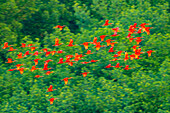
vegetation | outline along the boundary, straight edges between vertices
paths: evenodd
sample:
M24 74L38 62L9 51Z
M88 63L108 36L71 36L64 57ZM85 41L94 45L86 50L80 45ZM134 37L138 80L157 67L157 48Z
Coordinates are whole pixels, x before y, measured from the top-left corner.
M0 113L80 113L138 113L170 113L170 86L169 88L170 73L169 69L170 65L169 48L170 34L169 29L170 25L169 18L169 3L165 0L73 0L0 0L0 40L1 44L0 51ZM130 59L130 55L134 54L132 47L137 44L137 50L141 49L139 58ZM150 34L142 29L142 33L137 33L143 23L150 23L144 27L150 27ZM130 34L133 38L141 37L142 41L138 44L135 38L131 43L128 38L129 33L133 29L137 30ZM106 39L115 40L111 42L117 42L112 49L116 52L109 52L111 45L107 46ZM69 62L65 63L60 63L62 57L66 62L66 55L73 55L72 61L73 65ZM97 37L97 41L103 46L98 50L95 49L96 44L93 37ZM116 61L111 61L117 53L122 50L122 53ZM121 63L119 68L114 67L106 68L109 64L116 67L117 63ZM112 25L103 26L107 18ZM101 35L108 35L102 42L100 38ZM75 46L69 47L70 38ZM82 44L89 41L87 49ZM149 58L147 51L154 51ZM63 26L63 29L57 28L57 24ZM112 28L119 28L119 31L112 30ZM86 54L89 49L93 54ZM18 50L9 51L11 47ZM127 51L129 59L125 60ZM57 39L59 39L59 46L53 46L58 43ZM33 50L31 52L31 47L38 47ZM74 62L76 55L79 60ZM34 59L39 59L36 65ZM128 64L130 69L124 69ZM110 36L117 32L117 36ZM24 64L17 68L17 64ZM87 75L81 74L88 71ZM7 41L9 47L5 47ZM23 58L18 57L22 53ZM97 60L99 61L93 62L90 60ZM10 63L9 58L14 62ZM47 52L45 52L44 48L47 48ZM53 56L52 51L56 51ZM136 29L134 23L137 23ZM40 69L34 69L34 66ZM22 46L26 43L26 47ZM29 55L25 54L29 51ZM48 62L49 59L54 60ZM35 54L38 50L38 55ZM48 76L47 71L50 71ZM69 78L66 84L67 77ZM52 84L53 89L50 88ZM24 70L22 74L23 67Z

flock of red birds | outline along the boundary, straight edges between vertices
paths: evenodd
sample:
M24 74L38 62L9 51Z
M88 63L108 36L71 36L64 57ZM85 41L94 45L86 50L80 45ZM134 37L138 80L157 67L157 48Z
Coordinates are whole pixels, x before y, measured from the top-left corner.
M128 52L120 50L115 54L112 56L115 57L111 60L110 61L122 60L126 61L130 59L131 60L136 59L140 59L139 56L145 52L141 52L141 48L137 48L139 47L139 43L141 42L143 37L137 37L133 38L133 36L131 36L133 33L138 34L144 32L146 32L148 36L150 33L150 29L153 27L145 27L145 25L149 25L150 24L143 23L137 27L137 23L134 23L134 25L130 25L129 29L129 33L126 38L131 42L134 40L135 40L137 44L132 47L134 52L133 54L129 55ZM89 44L93 44L97 52L100 48L104 47L108 47L111 46L108 52L111 53L115 52L117 50L113 50L115 44L119 42L114 42L114 40L110 39L105 40L105 38L108 35L101 35L100 37L101 41L98 42L97 43L98 38L96 37L95 36L93 42L85 42L82 44L80 45L84 45L84 46L87 51L88 52L84 54L86 55L75 53L75 55L65 55L66 59L67 60L63 61L63 58L60 58L58 63L56 64L61 64L66 63L71 66L73 66L73 63L75 63L79 61L83 57L90 54L95 54L90 51L92 50L88 50L88 46ZM28 55L33 55L37 56L42 53L44 53L47 58L51 53L52 56L56 54L54 53L64 53L64 51L63 50L55 51L48 51L48 48L45 48L41 50L44 52L40 52L36 51L34 53L30 53L30 51L26 51L24 54L21 52L17 55L17 59L21 59L27 56ZM48 63L53 60L50 59L45 61L44 66L42 70L46 70L47 72L44 74L49 75L54 72L48 70L53 69L48 67ZM20 74L23 74L25 69L29 69L28 68L20 67L24 64L18 64L17 63L16 68L7 70L9 71L19 70ZM37 68L38 62L43 58L39 58L33 60L35 64L30 70L32 72L42 68ZM30 44L26 45L25 43L22 43L20 47L23 48L29 47L32 52L38 47L34 47L34 44ZM8 52L9 51L13 51L18 50L11 47L13 45L8 45L8 42L5 42L3 47L1 48L5 49L9 48ZM112 28L114 34L109 37L115 37L120 35L116 33L120 32L119 31L119 27L115 28ZM104 68L109 68L113 67L118 68L122 67L118 62L115 66L111 66L111 64L109 64ZM52 46L59 46L63 44L64 43L59 43L59 39L57 37L55 40L55 44ZM67 77L61 80L65 82L65 85L69 84L68 83L68 79L72 79L74 77ZM73 44L73 40L71 38L70 41L68 45L67 46L69 47L76 46L78 46ZM55 90L51 84L47 90L47 92L51 92ZM10 58L7 58L8 61L5 63L12 63L17 61ZM106 20L104 25L102 26L108 26L114 23L109 23L109 20ZM91 62L96 62L99 60L92 60L88 62L81 62L82 64L93 63ZM58 25L53 28L58 28L61 30L65 27L63 26ZM151 56L152 52L156 52L155 51L149 50L147 52L149 57ZM58 98L51 98L50 100L49 98L50 104L53 104L53 101ZM124 66L124 70L130 70L129 65ZM85 72L81 73L84 76L82 77L86 77L89 72ZM119 59L119 58L122 54L123 51L124 53L124 59ZM35 74L35 78L43 77L44 76L36 75ZM100 43L105 41L106 43L106 45L100 45L102 44ZM73 59L71 61L71 58L75 58ZM136 29L139 28L138 30Z

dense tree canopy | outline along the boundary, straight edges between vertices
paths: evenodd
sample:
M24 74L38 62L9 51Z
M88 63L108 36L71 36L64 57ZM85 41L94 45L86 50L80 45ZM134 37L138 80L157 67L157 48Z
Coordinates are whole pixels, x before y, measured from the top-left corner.
M5 113L83 113L156 113L170 113L170 86L169 88L170 73L169 69L170 65L169 44L170 39L169 4L166 0L47 0L0 0L0 43L1 41L0 53L0 112ZM132 60L130 55L136 54L132 47L137 45L137 50L141 54ZM106 40L114 40L115 45L107 45ZM103 46L99 50L95 50L98 42ZM141 42L137 44L137 37L142 37ZM85 49L84 42L88 42L88 49ZM122 50L121 56L116 56L117 52ZM107 35L102 42L100 36ZM116 68L117 62L123 67ZM86 54L89 49L94 54ZM66 55L73 55L73 58L67 58ZM145 27L149 27L150 33L148 33ZM147 52L152 50L151 57ZM104 25L107 20L110 25ZM142 33L137 33L141 27ZM130 37L135 39L130 43ZM148 25L141 26L144 23L148 23ZM98 37L96 43L94 37ZM69 47L73 44L76 46ZM119 28L118 32L115 28ZM136 28L134 24L137 23ZM17 49L10 51L10 49ZM9 58L13 59L11 62ZM44 50L46 47L47 51ZM128 69L127 64L130 69Z

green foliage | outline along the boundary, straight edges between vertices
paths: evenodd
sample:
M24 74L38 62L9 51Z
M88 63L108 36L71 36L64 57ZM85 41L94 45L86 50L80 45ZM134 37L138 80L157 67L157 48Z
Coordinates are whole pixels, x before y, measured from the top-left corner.
M0 40L1 44L0 53L0 112L19 113L17 112L26 113L80 113L115 113L170 113L169 101L170 99L169 90L170 92L169 83L170 78L169 63L169 41L170 37L169 30L169 3L164 0L108 0L104 1L100 0L51 0L47 1L43 0L10 0L6 1L0 1ZM136 22L139 25L143 23L150 23L146 26L153 27L149 36L146 32L139 34L133 34L132 37L143 37L142 41L139 45L143 53L140 57L142 59L137 59L124 61L124 51L127 51L129 55L133 53L132 45L136 45L136 41L130 43L127 37L129 26ZM95 36L100 41L100 35L108 35L104 40L111 39L118 43L114 46L115 53L108 53L110 46L101 48L97 51L93 44L89 44L89 49L95 54L86 55L87 51L81 44L85 42L92 42ZM62 64L58 64L60 58L66 59L65 55L75 55L75 53L85 55L81 60L70 66L66 63ZM17 59L17 55L21 52L24 54L27 50L32 54L36 51L43 52L37 56L29 55L21 59ZM48 67L54 72L49 75L45 75L46 71L42 69L46 60L51 59L54 61L48 63ZM64 53L46 56L42 49L47 47L49 51L57 51L61 50L65 51ZM17 64L25 64L20 67L27 68L22 75L18 70L8 71L8 69L15 69ZM123 51L119 61L111 61L113 57L119 50ZM2 49L4 42L8 42L16 51L8 52L9 48ZM41 68L32 72L30 70L35 64L33 60L41 57L36 67ZM21 43L30 44L34 44L35 50L31 51L30 47L21 48ZM110 28L120 28L119 36L113 37L109 36L115 33ZM119 62L122 68L104 68L109 64L114 66ZM59 46L54 46L56 37L63 44ZM62 80L67 77L74 77L69 80L66 86ZM78 46L67 47L71 38L74 40L73 44ZM17 61L10 64L6 63L8 57ZM114 23L108 26L102 26L107 18L110 23ZM61 31L57 28L53 28L57 25L66 25ZM55 90L51 92L46 92L51 84ZM94 63L82 64L82 62L88 62L92 60L99 60ZM50 104L49 98L57 98L52 105ZM155 51L148 57L147 50ZM133 69L127 70L122 69L127 65ZM82 72L91 72L84 78ZM36 79L35 75L44 76ZM106 45L106 42L101 42L101 45Z

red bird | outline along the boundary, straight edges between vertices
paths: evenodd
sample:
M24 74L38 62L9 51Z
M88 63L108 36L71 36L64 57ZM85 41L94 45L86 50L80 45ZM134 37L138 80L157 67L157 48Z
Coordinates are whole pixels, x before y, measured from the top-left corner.
M130 56L130 60L133 60L135 57L135 55L133 54L131 55Z
M58 46L63 44L64 43L59 43L59 39L57 37L55 40L55 44L52 46Z
M26 54L25 52L24 57L26 57L28 55L33 54L28 52L30 51L26 51Z
M27 47L29 47L33 46L33 44L28 44Z
M81 45L84 45L85 49L88 49L88 43L90 42L85 42Z
M37 66L32 66L31 71L32 72L35 70L40 69L35 67Z
M54 61L50 59L49 59L44 62L48 64L50 61Z
M148 56L149 57L150 57L152 52L156 52L155 51L149 50L148 52L147 50Z
M68 65L73 66L73 63L76 63L74 62L68 62Z
M112 43L110 42L115 40L108 39L105 41L107 42L107 46L108 46Z
M14 47L9 47L11 48L7 51L13 51L18 50L13 48Z
M17 60L12 61L12 58L7 58L8 62L5 63L11 63L16 61Z
M121 56L122 50L121 50L117 52L119 58Z
M99 60L93 60L93 59L89 62L97 62Z
M131 42L136 38L129 38L129 41Z
M97 42L96 46L94 47L96 47L96 51L97 51L102 47L106 47L104 45L102 46L101 47L100 42Z
M91 62L88 62L84 61L86 62L80 62L83 64L87 64Z
M23 44L19 47L25 48L26 46L26 44L25 43L21 43Z
M47 51L45 55L47 57L50 55L51 51Z
M136 41L138 46L139 44L142 40L141 39L137 39Z
M135 50L136 52L136 47L140 47L137 45L135 45L132 47L134 52Z
M5 42L4 45L5 46L1 48L4 49L5 49L11 46L12 45L8 45L8 42Z
M130 33L129 33L127 37L125 38L129 38L132 37Z
M116 37L114 36L118 36L120 35L116 33L118 32L114 32L114 34L109 36Z
M110 21L107 19L106 18L105 23L103 26L107 26L112 24L114 23L107 23Z
M58 53L61 54L59 53L64 53L64 51L63 50L60 50L56 52Z
M63 60L63 58L60 58L58 64L60 64L64 63Z
M73 58L75 56L71 55L66 55L66 58Z
M115 58L111 60L109 61L112 61L121 60L119 59Z
M118 57L118 54L116 54L112 57Z
M111 66L111 64L109 64L104 68L110 68L115 66Z
M20 72L20 74L23 74L24 70L24 69L28 69L23 67L18 69Z
M75 46L77 45L73 45L73 41L74 40L70 39L69 45L66 46L73 47L71 46Z
M103 40L104 42L104 38L108 35L101 35L100 37L102 42Z
M45 61L43 70L48 70L52 68L48 68L48 63L46 62Z
M57 52L55 51L51 51L52 56Z
M19 57L16 59L20 59L23 58L21 51L17 56Z
M117 50L113 50L113 47L111 47L108 52L115 52Z
M71 62L70 59L70 57L66 57L66 61L63 63L67 63Z
M64 78L63 80L65 83L66 86L68 83L68 79L74 78L72 77L68 78L68 77Z
M36 75L35 74L35 78L39 78L44 76Z
M119 66L120 64L121 63L117 63L116 66L113 67L118 68L123 66Z
M126 65L124 69L124 70L128 70L132 68L129 68L129 65Z
M90 42L91 44L96 45L97 43L97 37L94 37L93 42Z
M132 33L133 35L134 31L136 31L134 27L135 26L130 25L130 26L129 30L131 35Z
M90 50L88 50L86 54L94 54L90 52L92 51Z
M125 56L124 61L126 61L130 58L127 56L129 55Z
M119 32L119 27L115 28L113 28L111 29L115 32Z
M20 66L24 65L25 64L17 64L16 66L18 71L20 68Z
M89 72L85 72L81 74L84 76L82 77L86 77Z
M15 69L10 69L7 71L13 71L17 69Z
M50 100L49 98L50 104L53 104L54 100L59 99L57 98L51 98Z
M142 28L139 28L137 32L138 34L142 32Z
M41 54L42 52L35 51L33 55L38 56L38 54Z
M47 92L51 92L57 89L52 89L53 87L51 84L50 87L49 87Z
M119 42L113 42L109 44L113 47L115 46L113 45Z
M150 30L149 29L153 28L151 27L145 27L145 30L148 36L150 34Z
M45 48L41 50L43 50L43 52L47 52L48 50L49 49Z
M33 51L37 48L39 47L31 47L31 51Z
M55 71L48 71L44 74L49 75Z
M34 59L35 65L35 66L38 65L38 60L42 59L40 58L38 59Z
M62 25L58 25L53 28L59 28L61 30L59 31L63 30L64 26L65 28L65 25L61 26Z

